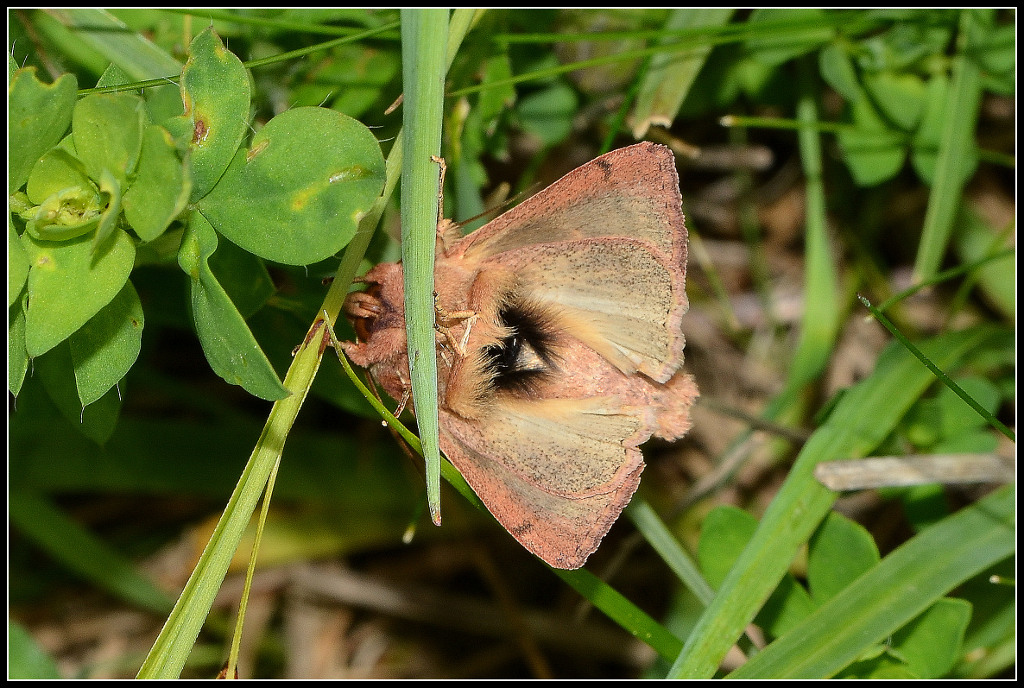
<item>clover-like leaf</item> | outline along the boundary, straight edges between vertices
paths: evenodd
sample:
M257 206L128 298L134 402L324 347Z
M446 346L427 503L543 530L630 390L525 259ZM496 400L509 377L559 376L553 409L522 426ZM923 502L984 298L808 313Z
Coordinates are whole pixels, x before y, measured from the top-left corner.
M26 314L26 348L30 357L38 356L69 337L112 300L125 285L134 262L135 248L131 239L123 230L115 229L112 236L94 253L92 249L92 237L84 235L68 241L54 242L37 240L26 232L21 238L30 262L28 281L28 306Z
M283 385L241 315L211 271L208 260L217 248L218 240L215 231L200 213L194 213L183 237L178 256L179 266L190 276L191 309L196 331L208 361L215 372L229 383L239 385L255 396L269 400L284 398L290 393Z
M41 156L60 141L71 122L77 90L77 78L71 74L65 74L52 84L45 85L36 78L34 66L16 71L9 85L8 114L9 130L8 141L9 193L19 189L27 180L31 170Z
M355 233L359 221L380 193L384 182L384 161L377 140L363 124L338 112L314 107L299 107L278 115L256 134L249 149L238 153L216 187L198 203L204 215L216 229L235 244L263 258L291 265L307 265L329 257L345 246Z

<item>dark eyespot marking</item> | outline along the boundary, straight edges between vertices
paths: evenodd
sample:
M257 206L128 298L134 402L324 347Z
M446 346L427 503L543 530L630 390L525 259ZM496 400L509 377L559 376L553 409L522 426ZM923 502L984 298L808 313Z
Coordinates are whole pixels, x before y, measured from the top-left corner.
M553 352L554 334L551 325L541 311L522 304L509 304L498 313L498 321L511 332L497 343L484 347L485 366L495 389L526 393L530 393L541 379L552 372L554 357Z

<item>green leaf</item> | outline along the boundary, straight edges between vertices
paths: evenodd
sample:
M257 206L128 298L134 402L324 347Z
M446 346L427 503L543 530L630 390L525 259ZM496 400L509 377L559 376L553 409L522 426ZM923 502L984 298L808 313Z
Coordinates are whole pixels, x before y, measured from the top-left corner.
M121 380L135 362L140 352L144 317L141 304L132 283L128 281L117 296L105 307L69 338L79 399L84 407L96 401Z
M161 235L175 218L185 210L191 193L191 180L188 172L167 129L156 125L150 125L145 130L136 180L124 194L123 203L125 217L136 233L145 242L152 241Z
M221 241L216 251L209 257L209 267L243 317L247 319L258 311L277 290L263 260L227 241Z
M27 280L29 269L29 259L15 228L11 217L9 214L8 269L8 303L9 307L17 301Z
M127 186L128 177L134 173L141 151L144 122L146 115L145 107L141 98L130 93L90 94L75 105L72 124L73 139L78 158L82 161L91 179L100 182L104 168L108 170L122 186Z
M928 101L925 82L918 75L891 71L866 72L863 81L866 90L883 115L905 131L913 131L920 121Z
M26 233L22 238L22 244L28 254L31 266L28 277L28 309L26 315L26 345L29 356L38 356L69 337L113 299L123 287L133 266L135 250L132 240L121 229L115 229L113 236L94 255L90 236L82 236L70 241L57 243L37 240Z
M961 655L964 635L972 613L971 604L961 599L944 598L937 601L922 614L902 628L893 633L891 647L905 660L909 670L918 678L941 678L947 675Z
M55 147L46 152L33 167L27 181L26 194L31 202L38 205L44 204L49 198L70 188L80 188L84 192L89 191L98 196L98 191L81 161L63 147ZM99 208L98 197L95 204Z
M17 397L21 389L29 364L29 358L25 345L25 317L22 299L17 299L9 307L8 354L8 383L10 392Z
M62 678L55 662L38 644L35 640L20 624L9 620L8 631L8 679L58 679Z
M711 586L717 589L734 563L739 554L749 541L757 526L757 520L751 515L737 507L721 506L711 511L703 522L697 550L697 556L701 570Z
M269 400L281 399L289 395L239 312L209 268L208 259L217 250L218 241L215 231L200 213L194 213L183 238L178 255L178 263L190 278L191 307L194 325L208 362L217 374L231 384L239 385L255 396Z
M181 95L185 110L184 118L191 132L190 147L191 151L192 201L205 197L222 176L234 157L248 128L251 93L249 75L239 59L225 47L211 27L194 38L189 48L189 58L182 72L181 83Z
M956 220L957 231L955 235L956 249L963 263L971 263L981 259L1001 248L1010 248L1014 241L1011 233L1003 228L993 227L968 205L962 205ZM990 262L976 270L973 274L984 300L998 311L1007 322L1014 321L1016 313L1016 262L1015 252L1000 259ZM1010 217L1011 223L1016 221Z
M864 187L876 185L896 175L902 167L906 156L906 144L904 138L900 133L893 131L877 111L870 98L862 97L852 103L850 107L854 129L841 129L837 137L844 154L847 165L856 183Z
M34 370L41 380L48 395L65 419L81 433L96 443L102 445L113 435L121 405L119 390L111 389L97 401L83 408L79 400L74 371L74 367L69 344L62 342L42 356L37 357L33 363Z
M16 72L9 83L8 114L9 133L8 138L9 194L18 189L27 181L31 170L41 156L60 141L71 123L77 91L77 78L72 74L65 74L52 84L46 86L36 78L34 66Z
M564 83L559 82L551 85L544 89L521 98L517 104L516 109L522 128L538 137L544 147L550 147L564 141L572 131L572 122L578 108L578 100L574 90Z
M819 53L819 69L824 80L844 98L852 103L863 95L859 79L851 58L841 43L835 42L824 47Z
M827 516L810 540L808 555L808 586L817 605L822 604L836 595L860 575L879 562L880 557L876 544L865 528L833 511Z
M345 246L355 233L359 221L379 195L384 183L384 162L377 140L364 125L340 113L320 108L304 107L286 111L274 118L256 134L248 151L239 151L217 186L198 203L202 213L215 228L235 244L263 258L292 265L310 264L331 256Z

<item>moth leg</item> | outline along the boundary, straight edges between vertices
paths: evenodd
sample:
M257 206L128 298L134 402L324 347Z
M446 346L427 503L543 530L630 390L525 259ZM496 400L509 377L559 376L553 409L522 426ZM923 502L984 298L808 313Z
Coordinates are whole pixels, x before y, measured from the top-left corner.
M410 398L410 391L407 387L403 392L402 396L400 400L398 400L398 404L393 414L397 419L403 413L408 402Z
M374 318L379 316L383 312L380 303L380 299L370 294L363 292L354 292L346 296L344 303L343 309L347 315L356 318Z
M474 313L466 319L466 329L460 342L459 351L464 358L466 354L466 349L473 326L479 318L478 313Z
M436 331L442 335L445 343L462 357L466 356L466 346L472 326L479 316L476 311L468 310L449 311L438 303L438 296L435 291L434 298L435 322L434 326ZM457 341L450 329L463 322L466 322L466 330L461 341Z

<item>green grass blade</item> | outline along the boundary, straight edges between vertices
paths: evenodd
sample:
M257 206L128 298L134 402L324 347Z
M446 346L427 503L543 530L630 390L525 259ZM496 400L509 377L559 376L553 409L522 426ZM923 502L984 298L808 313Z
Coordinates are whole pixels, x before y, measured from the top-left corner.
M641 139L651 125L670 126L698 74L704 65L712 47L710 43L680 57L666 52L656 53L650 59L650 63L641 85L634 111L631 118L634 138ZM736 10L729 8L676 8L671 11L664 27L670 31L685 29L701 29L726 25ZM676 39L665 37L659 43L666 44Z
M933 363L895 327L881 311L873 306L865 297L859 296L860 300L871 312L902 345L915 356L945 385L973 409L992 426L1013 442L1015 442L1015 433L983 407L938 367Z
M945 122L937 158L934 179L930 192L923 230L914 269L915 281L922 281L931 278L939 268L947 247L963 189L976 158L975 130L981 103L982 77L980 66L968 56L972 36L981 30L978 25L982 20L978 12L993 12L988 10L967 9L962 11L960 26L961 32L958 54L953 58L953 75L950 90L950 113Z
M840 315L837 279L827 230L825 193L822 172L822 154L815 95L820 89L807 59L798 63L801 95L797 105L797 118L802 126L798 133L801 162L805 179L806 218L805 225L805 250L804 311L801 323L799 339L787 382L787 389L792 392L817 379L831 357L840 325Z
M1015 549L1015 489L1007 486L925 530L894 551L785 635L775 641L738 670L730 674L730 678L819 678L833 676L863 653L914 618L955 587L987 568L1012 555Z
M20 532L69 569L103 589L128 602L148 610L163 614L170 609L173 601L167 594L137 570L134 565L115 552L78 523L73 520L43 495L15 489L9 495L9 514L11 523Z
M405 306L410 372L417 424L425 461L428 505L433 522L440 525L440 453L438 441L437 378L434 323L433 276L435 241L439 207L439 166L434 160L440 155L448 26L448 9L408 9L402 11L403 99L403 121L407 147L402 170L402 246L405 286Z
M646 540L690 591L706 606L713 599L714 591L701 574L697 565L653 509L647 501L635 497L627 508L626 513Z
M613 588L586 569L567 570L551 569L555 574L593 604L621 627L651 647L661 656L667 659L677 656L682 645L682 641L623 596Z
M47 9L48 14L68 29L73 37L86 48L98 53L109 62L118 66L133 80L152 79L180 74L183 65L158 46L139 33L131 30L124 23L105 10L89 8Z
M814 466L822 461L863 456L878 446L914 402L934 380L933 375L911 353L900 347L892 346L881 356L873 374L847 391L822 427L818 429L804 446L780 491L767 509L755 534L726 577L712 603L705 611L669 673L670 677L711 677L727 652L753 618L788 568L797 552L832 506L836 496L813 479ZM936 337L921 346L940 367L948 368L995 333L991 328L978 328Z

